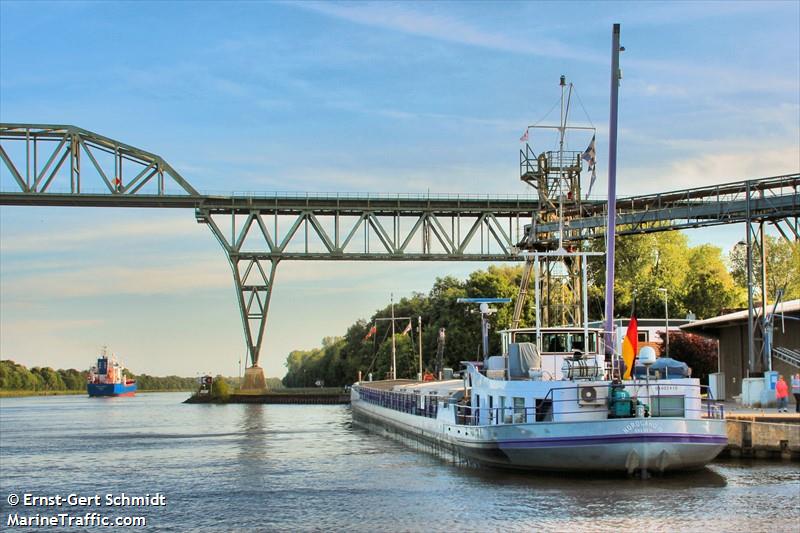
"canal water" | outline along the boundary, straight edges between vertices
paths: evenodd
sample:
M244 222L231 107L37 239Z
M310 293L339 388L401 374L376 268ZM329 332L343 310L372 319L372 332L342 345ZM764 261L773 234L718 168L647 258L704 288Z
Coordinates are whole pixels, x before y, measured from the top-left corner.
M7 525L9 515L101 514L109 517L145 516L147 531L664 531L800 531L800 468L797 463L720 461L699 472L641 480L631 479L519 474L475 468L353 426L348 406L236 405L183 405L186 393L162 393L115 399L91 399L81 396L17 398L0 399L0 530L16 530ZM106 494L136 496L164 494L164 506L86 506L38 507L8 504L11 493L23 497L26 493L40 496L99 495L104 505Z

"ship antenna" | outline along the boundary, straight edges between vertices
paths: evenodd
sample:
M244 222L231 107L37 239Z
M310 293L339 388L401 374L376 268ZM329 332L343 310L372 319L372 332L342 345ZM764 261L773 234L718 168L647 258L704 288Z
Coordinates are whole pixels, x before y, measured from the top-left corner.
M479 311L481 314L482 349L484 368L485 370L487 366L489 347L489 322L488 317L496 311L488 306L492 303L508 303L513 300L510 298L458 298L456 303L475 303L479 304Z

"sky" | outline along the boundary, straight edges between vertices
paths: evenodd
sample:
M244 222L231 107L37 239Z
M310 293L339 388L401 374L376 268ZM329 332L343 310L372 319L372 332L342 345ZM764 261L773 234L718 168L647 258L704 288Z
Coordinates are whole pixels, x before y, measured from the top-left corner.
M558 80L563 73L575 86L579 102L571 116L575 123L597 127L598 179L593 195L606 191L611 24L621 23L623 76L619 96L618 195L625 196L797 172L800 167L800 2L327 2L0 2L0 7L0 122L73 124L162 156L202 193L255 191L527 194L518 172L519 138L528 124L557 122ZM192 210L4 207L0 209L0 357L29 365L88 368L101 346L108 345L135 373L194 375L204 372L237 375L245 347L231 273L223 251L205 226L196 224ZM324 336L341 335L347 326L397 298L429 290L437 275L465 276L482 263L413 263L283 262L278 268L261 362L269 376L284 376L288 351L316 347ZM710 242L727 250L745 235L740 225L688 232L691 245ZM6 168L0 164L0 190L16 188ZM589 139L578 135L568 138L568 149L584 149ZM553 140L532 132L534 146L554 147Z

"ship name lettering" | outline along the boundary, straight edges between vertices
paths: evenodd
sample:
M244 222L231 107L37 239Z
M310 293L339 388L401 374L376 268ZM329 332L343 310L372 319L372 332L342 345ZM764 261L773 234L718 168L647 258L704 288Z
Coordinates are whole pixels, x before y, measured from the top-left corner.
M623 432L627 434L629 433L633 433L656 432L661 431L660 425L654 422L649 420L645 421L640 420L636 420L628 424L623 428Z

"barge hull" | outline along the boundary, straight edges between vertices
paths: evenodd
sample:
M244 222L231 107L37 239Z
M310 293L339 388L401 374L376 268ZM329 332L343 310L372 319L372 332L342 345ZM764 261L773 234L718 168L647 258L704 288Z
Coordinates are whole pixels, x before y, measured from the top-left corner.
M525 470L591 472L633 472L645 470L655 472L699 469L714 459L727 445L724 420L692 420L667 418L649 419L636 418L580 423L583 431L575 432L576 424L539 422L530 424L482 426L449 425L439 420L397 411L358 400L353 398L352 406L356 421L361 419L488 466Z

